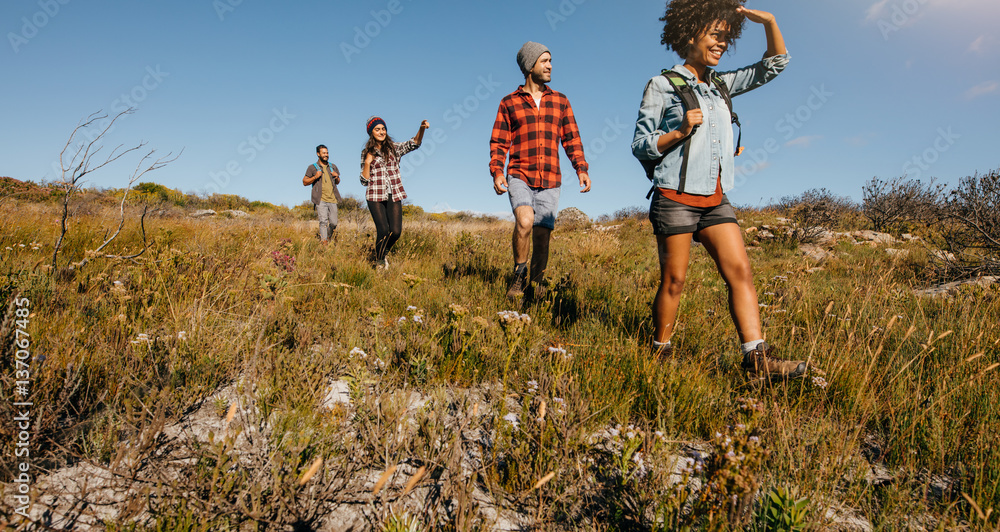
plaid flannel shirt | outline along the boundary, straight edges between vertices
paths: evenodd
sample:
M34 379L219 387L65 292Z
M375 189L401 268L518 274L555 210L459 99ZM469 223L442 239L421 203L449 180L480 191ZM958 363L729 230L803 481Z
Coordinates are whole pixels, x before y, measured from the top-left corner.
M530 187L553 188L561 186L561 176L557 143L561 142L577 173L588 171L589 167L585 159L580 135L571 106L565 95L545 87L539 108L535 106L534 98L521 87L501 100L490 140L491 155L490 168L491 177L502 173L509 153L510 162L507 168L507 174L523 179Z
M376 202L387 201L390 192L394 201L401 201L407 197L401 181L399 161L402 156L418 148L418 144L411 139L401 143L393 143L393 149L396 154L395 158L387 161L381 154L375 153L370 168L369 180L366 182L362 181L362 185L367 185L366 200Z

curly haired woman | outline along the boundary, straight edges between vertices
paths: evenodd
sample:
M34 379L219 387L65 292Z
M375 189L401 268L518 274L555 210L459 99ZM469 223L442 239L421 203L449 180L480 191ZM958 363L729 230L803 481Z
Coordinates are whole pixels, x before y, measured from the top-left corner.
M790 60L778 25L773 14L743 7L744 0L673 0L667 4L661 42L685 61L647 82L640 107L632 145L633 154L646 166L654 185L649 213L657 243L661 277L653 308L654 334L652 350L657 355L669 355L693 239L703 243L728 287L730 313L736 327L743 353L742 367L752 378L798 378L806 372L806 362L784 360L775 356L771 347L763 340L757 295L752 279L752 270L735 213L724 193L734 187L734 148L731 110L724 95L736 96L769 82L783 70ZM745 20L764 25L768 47L761 61L735 71L715 72L723 53L740 37ZM686 109L678 85L687 85L696 96L699 109Z
M374 251L376 269L387 270L389 265L385 257L400 237L402 228L402 201L407 197L402 185L399 161L402 156L418 148L421 144L424 132L430 126L426 120L422 121L417 134L411 139L401 143L394 142L388 134L385 121L381 117L373 116L366 122L366 128L369 138L361 153L361 184L367 186L366 199L377 233Z

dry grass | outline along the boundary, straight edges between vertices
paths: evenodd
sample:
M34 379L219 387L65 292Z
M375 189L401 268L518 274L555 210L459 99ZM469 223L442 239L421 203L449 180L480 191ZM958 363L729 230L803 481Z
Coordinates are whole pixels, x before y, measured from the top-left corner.
M847 505L882 529L897 529L912 516L926 516L938 527L996 527L1000 492L1000 412L993 383L1000 360L1000 299L996 289L970 289L951 299L919 299L909 285L925 262L897 262L880 248L839 243L821 271L785 243L749 241L768 339L786 356L807 359L824 374L784 385L763 387L747 382L738 370L737 345L726 307L726 289L705 251L694 251L672 361L648 358L649 309L658 278L649 223L628 219L610 231L556 231L550 267L551 297L527 307L512 308L503 296L509 264L509 222L442 222L425 215L408 217L389 272L377 273L366 263L373 232L363 211L342 218L336 245L320 245L313 222L261 214L249 219L147 219L150 248L138 261L93 261L81 270L61 275L46 268L57 230L55 208L12 200L0 203L0 295L30 298L32 350L46 357L33 363L32 465L36 472L86 464L106 476L108 489L140 501L98 516L109 530L329 529L348 506L367 528L405 523L430 529L476 530L504 521L552 529L620 530L761 528L759 493L787 484L812 503L811 526L822 526L826 506ZM78 262L103 236L115 213L95 203L74 216L59 263ZM321 407L333 380L349 382L351 403ZM111 252L134 253L142 244L137 227L129 225ZM529 314L530 325L503 328L496 313L509 309ZM11 381L4 365L2 418L14 417ZM772 212L747 211L745 226L775 222ZM210 435L181 431L197 416L214 429ZM891 473L887 483L869 479L873 462ZM6 481L15 477L13 454L0 457ZM677 457L701 448L712 456L703 463ZM15 518L9 497L0 502L0 521ZM13 424L3 423L0 433L12 438ZM727 448L744 460L726 460ZM951 481L939 491L937 477Z

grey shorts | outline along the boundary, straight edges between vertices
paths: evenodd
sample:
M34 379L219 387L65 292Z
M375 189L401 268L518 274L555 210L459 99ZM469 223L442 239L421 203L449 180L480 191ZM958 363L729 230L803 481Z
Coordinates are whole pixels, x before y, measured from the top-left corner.
M534 212L534 220L533 225L554 229L557 214L561 188L542 188L530 187L521 179L514 176L508 176L508 194L512 210L525 206L531 206Z
M655 235L668 236L679 234L696 233L702 229L715 225L726 223L737 223L735 212L727 198L724 194L719 206L703 208L688 206L669 199L654 191L649 212L649 218L652 224Z

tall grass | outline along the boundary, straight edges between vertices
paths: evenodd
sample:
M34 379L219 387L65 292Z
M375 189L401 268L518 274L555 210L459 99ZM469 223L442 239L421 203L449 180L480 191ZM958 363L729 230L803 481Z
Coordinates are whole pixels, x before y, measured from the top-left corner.
M742 377L724 284L704 249L694 250L671 360L649 356L650 306L659 277L649 224L630 217L608 231L555 230L548 297L523 308L505 300L511 226L497 221L444 222L423 214L408 217L389 272L375 272L366 261L373 239L370 223L360 216L341 223L335 243L320 244L313 224L260 213L252 219L147 219L149 250L136 261L95 260L72 274L46 269L56 231L54 207L9 201L0 205L0 293L5 303L16 294L31 300L30 332L37 359L33 362L34 464L50 469L84 460L112 469L125 447L152 461L158 450L135 443L191 413L192 407L228 385L241 406L240 429L184 451L193 460L181 470L148 476L142 511L122 512L107 523L121 529L236 529L323 522L324 504L361 498L374 482L365 475L399 465L426 466L430 481L440 483L440 500L456 501L449 512L429 503L419 519L427 526L466 530L489 525L475 509L491 502L529 516L541 528L652 529L668 521L651 517L660 509L695 527L717 528L728 520L683 514L675 491L678 446L711 442L745 424L740 405L757 400L763 409L751 428L767 458L741 475L763 487L791 485L815 503L835 500L858 509L878 525L891 530L915 512L927 512L941 523L976 522L996 527L996 516L978 520L976 509L1000 508L1000 413L993 384L1000 358L1000 300L997 289L970 289L951 299L919 299L911 289L921 261L900 263L878 248L840 244L821 270L785 244L749 241L767 338L785 357L807 360L822 373L788 384L762 387ZM100 206L74 217L59 263L77 262L102 239L112 214ZM366 506L372 523L399 522L406 478L395 472L384 490ZM331 378L350 381L353 401L348 410L319 408ZM497 314L507 309L528 314L532 323L513 333L500 327ZM895 478L887 488L864 480L869 462L885 465ZM133 225L115 243L122 255L142 249L141 235ZM315 488L301 488L298 482L319 457L324 461ZM934 475L954 479L952 489L938 497L927 496ZM5 371L1 411L5 420L13 416L9 371ZM15 475L11 452L0 458L6 481ZM754 210L743 217L774 224L774 213ZM255 439L247 458L236 450L241 437ZM408 400L410 390L422 392L422 406ZM0 519L14 518L5 498ZM219 398L218 421L230 410ZM0 432L12 437L10 422Z

